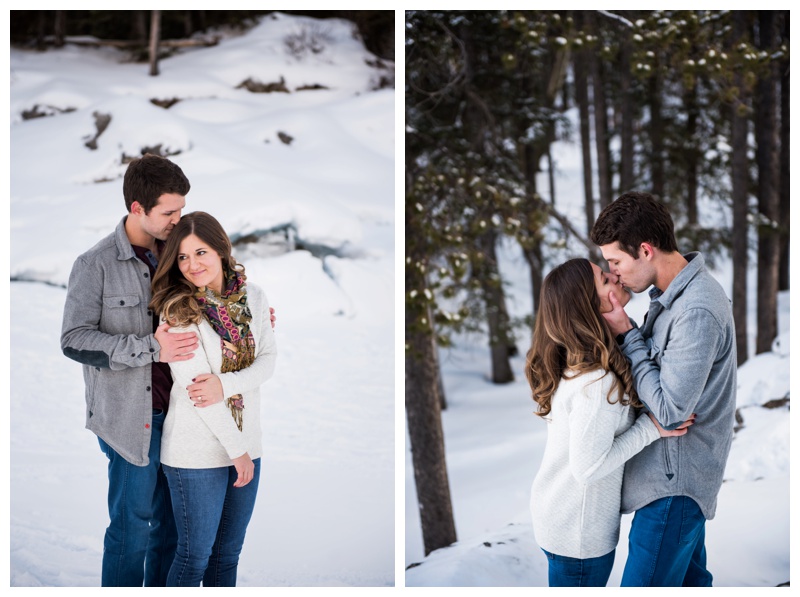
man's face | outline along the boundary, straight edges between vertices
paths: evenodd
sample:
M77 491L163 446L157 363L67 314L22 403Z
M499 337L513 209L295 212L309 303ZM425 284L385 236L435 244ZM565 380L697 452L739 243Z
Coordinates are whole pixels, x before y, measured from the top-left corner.
M181 195L173 193L165 193L159 197L156 205L152 209L146 215L140 205L141 211L139 215L141 229L151 236L159 240L165 241L169 234L180 219L181 215L181 211L185 208L185 197Z
M641 246L639 250L639 258L635 259L620 248L619 241L613 243L600 246L601 251L609 266L609 271L619 277L619 281L624 287L633 292L638 293L648 289L654 282L656 273L650 260L643 257Z

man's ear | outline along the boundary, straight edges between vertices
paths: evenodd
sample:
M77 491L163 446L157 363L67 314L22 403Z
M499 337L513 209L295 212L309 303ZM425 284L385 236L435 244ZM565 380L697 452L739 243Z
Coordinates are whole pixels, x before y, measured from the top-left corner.
M133 201L131 205L130 213L134 215L140 215L144 214L144 210L143 206L137 201Z
M651 260L654 256L654 250L653 246L649 243L642 243L640 246L640 252L642 256L646 259Z

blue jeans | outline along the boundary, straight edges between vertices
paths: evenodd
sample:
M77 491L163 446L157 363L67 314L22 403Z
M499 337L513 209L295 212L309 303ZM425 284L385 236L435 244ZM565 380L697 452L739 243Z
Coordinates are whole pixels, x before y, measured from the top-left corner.
M655 501L636 511L629 535L629 551L620 586L656 586L669 587L692 586L712 586L712 576L706 568L705 533L705 517L695 501L685 496L669 496Z
M105 533L101 582L102 586L165 586L167 575L176 549L176 532L168 488L160 463L161 434L165 416L164 411L154 410L151 427L151 441L149 451L149 465L142 467L133 465L127 461L102 440L98 438L101 449L109 459L108 474L109 479L108 506L110 523Z
M605 587L612 571L615 555L615 549L605 555L593 558L579 559L553 554L543 549L548 561L548 586L553 587Z
M246 532L254 507L260 474L260 459L254 459L254 477L245 487L232 487L238 476L234 466L205 469L174 468L164 464L164 469L169 485L178 535L177 549L167 580L167 586L200 586L201 579L204 586L236 586L238 562Z

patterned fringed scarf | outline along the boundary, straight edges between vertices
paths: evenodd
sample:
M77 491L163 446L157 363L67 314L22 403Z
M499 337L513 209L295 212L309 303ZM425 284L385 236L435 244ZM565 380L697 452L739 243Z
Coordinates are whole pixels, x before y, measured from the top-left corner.
M221 373L241 370L251 365L255 358L255 343L250 327L252 317L248 304L244 278L240 272L226 271L225 288L221 296L207 287L198 289L195 298L205 318L221 338L222 360ZM227 398L227 403L238 428L242 430L242 412L244 408L243 398L240 393Z

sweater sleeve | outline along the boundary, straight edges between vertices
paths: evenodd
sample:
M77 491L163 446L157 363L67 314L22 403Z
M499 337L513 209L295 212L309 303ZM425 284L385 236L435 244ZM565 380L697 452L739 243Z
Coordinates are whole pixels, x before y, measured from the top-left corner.
M660 366L651 355L646 342L639 331L633 332L624 340L623 351L630 361L640 399L654 415L664 429L675 429L688 419L697 408L698 403L707 383L722 341L723 333L719 323L710 312L702 308L689 309L676 319L670 333L668 346L655 349L661 353Z
M246 443L233 418L223 398L222 402L203 408L192 408L198 417L202 420L222 445L231 459L241 456L247 451ZM184 361L178 361L169 363L173 378L173 384L181 389L173 392L172 397L191 402L186 389L197 375L204 373L212 373L212 369L209 363L206 350L221 350L220 346L209 347L203 345L203 338L197 325L191 324L185 327L169 327L169 333L196 332L200 345L194 352L194 358ZM222 396L229 397L228 393Z
M228 397L255 389L270 378L274 374L277 351L274 332L271 325L268 302L263 292L259 287L254 285L247 291L252 295L254 307L259 309L261 322L257 353L253 363L248 367L239 371L224 373L218 375L222 384L224 396Z
M626 409L618 403L609 405L607 398L613 379L613 374L609 373L597 381L589 381L584 387L582 392L574 397L569 418L570 435L569 446L569 464L573 475L580 483L587 484L602 478L614 471L642 449L660 437L659 432L648 416L638 417L635 423L626 431L615 437L615 432Z

